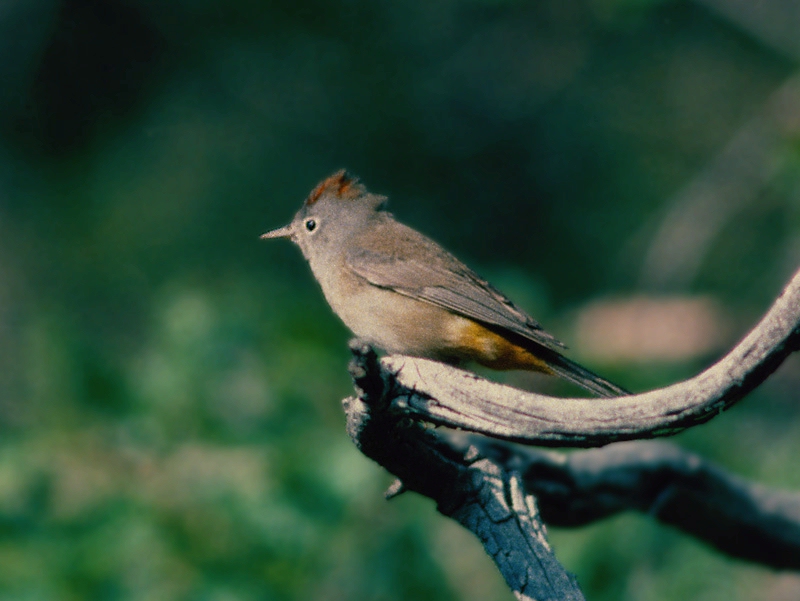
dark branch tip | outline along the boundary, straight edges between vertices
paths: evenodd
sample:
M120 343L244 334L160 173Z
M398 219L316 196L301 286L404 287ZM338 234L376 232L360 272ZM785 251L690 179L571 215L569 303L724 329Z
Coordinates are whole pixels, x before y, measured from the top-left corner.
M386 500L390 500L394 498L407 491L407 489L402 481L397 477L390 485L385 492L384 496Z

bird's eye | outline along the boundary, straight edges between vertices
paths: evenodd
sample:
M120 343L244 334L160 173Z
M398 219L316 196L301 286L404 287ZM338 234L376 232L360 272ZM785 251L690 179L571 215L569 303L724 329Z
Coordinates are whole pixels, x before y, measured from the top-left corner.
M305 226L308 232L312 232L316 229L317 225L316 221L313 219L307 219L305 222Z

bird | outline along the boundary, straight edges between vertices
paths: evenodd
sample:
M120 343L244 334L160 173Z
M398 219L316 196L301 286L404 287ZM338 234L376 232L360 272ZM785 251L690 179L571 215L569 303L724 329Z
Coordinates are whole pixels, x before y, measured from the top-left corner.
M500 291L429 237L398 221L386 209L388 197L369 192L359 179L343 169L323 180L313 189L289 224L261 235L262 239L287 238L299 247L332 310L358 338L391 354L402 354L435 360L454 365L474 363L496 370L528 370L560 377L602 397L613 397L628 394L626 390L564 356L565 346Z

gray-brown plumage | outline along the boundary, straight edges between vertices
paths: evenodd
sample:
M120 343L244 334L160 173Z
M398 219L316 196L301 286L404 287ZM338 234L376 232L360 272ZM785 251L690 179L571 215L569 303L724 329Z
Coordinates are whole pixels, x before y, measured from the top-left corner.
M527 369L558 375L599 395L612 396L627 394L625 390L567 359L560 353L565 347L504 295L432 240L395 220L392 215L384 210L385 197L372 194L343 170L319 183L289 226L264 234L263 238L288 237L300 247L333 310L358 337L387 351L456 362L471 360L495 369Z

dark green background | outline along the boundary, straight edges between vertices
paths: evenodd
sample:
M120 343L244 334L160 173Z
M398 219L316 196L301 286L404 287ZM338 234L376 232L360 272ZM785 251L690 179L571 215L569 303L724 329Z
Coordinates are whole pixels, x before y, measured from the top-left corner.
M258 241L260 232L285 224L317 181L342 166L359 175L372 190L389 195L395 215L436 238L509 293L559 337L574 344L570 317L594 298L644 293L706 295L726 309L733 341L755 321L800 262L800 181L796 102L785 107L786 124L764 150L770 176L734 210L721 205L722 223L690 273L669 277L649 272L644 258L681 193L767 105L796 67L796 2L742 3L740 16L713 9L718 3L644 0L277 1L257 0L5 0L0 6L0 600L465 600L511 598L477 541L436 514L432 503L410 495L383 502L389 476L358 453L346 436L339 400L352 391L346 371L348 334L328 309L298 252L287 243ZM790 599L800 597L799 579L729 559L645 517L626 515L577 531L550 533L559 557L578 577L591 601ZM676 440L739 474L775 486L798 488L800 366L795 358L738 408ZM590 364L626 386L641 390L693 374L717 355L676 362ZM736 180L744 166L728 162L720 181Z

